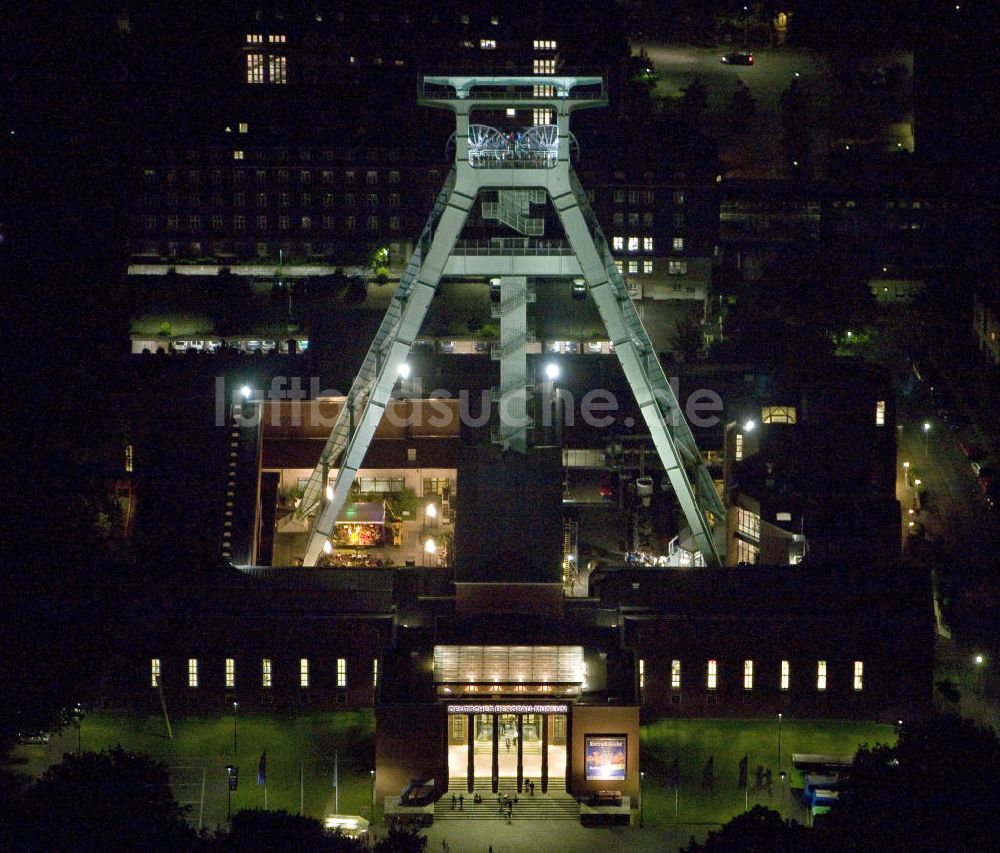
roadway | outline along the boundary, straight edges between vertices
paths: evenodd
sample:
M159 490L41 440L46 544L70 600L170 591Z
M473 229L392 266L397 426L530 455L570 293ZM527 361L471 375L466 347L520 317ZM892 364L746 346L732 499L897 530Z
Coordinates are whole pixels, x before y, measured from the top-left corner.
M748 66L722 64L721 57L734 47L706 48L648 42L634 44L634 53L644 49L659 74L653 97L670 101L678 99L696 78L706 85L708 102L703 119L704 131L719 144L719 156L730 166L726 176L736 178L779 178L787 175L782 151L781 94L797 79L809 97L809 129L814 163L822 162L830 142L839 135L835 129L845 112L845 99L849 99L852 106L861 97L879 97L885 121L880 136L886 146L896 146L898 129L889 126L912 124L912 97L907 87L898 99L889 95L852 90L840 95L833 71L826 60L813 52L788 48L753 50L754 65ZM756 115L746 128L735 129L731 119L730 102L740 83L746 85L755 101ZM887 52L880 55L858 60L859 68L886 68L897 64L907 68L912 77L912 54L908 52ZM912 150L912 134L898 136L906 150Z

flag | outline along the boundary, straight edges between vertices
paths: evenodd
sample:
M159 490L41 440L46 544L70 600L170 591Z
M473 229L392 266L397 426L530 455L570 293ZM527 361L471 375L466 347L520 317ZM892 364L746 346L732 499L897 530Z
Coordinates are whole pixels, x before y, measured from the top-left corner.
M677 789L679 786L679 759L675 758L670 771L669 784L673 789Z
M748 757L746 754L739 762L739 776L738 787L747 788Z
M267 767L266 750L264 750L261 755L258 766L258 771L257 782L258 786L266 786L267 782Z

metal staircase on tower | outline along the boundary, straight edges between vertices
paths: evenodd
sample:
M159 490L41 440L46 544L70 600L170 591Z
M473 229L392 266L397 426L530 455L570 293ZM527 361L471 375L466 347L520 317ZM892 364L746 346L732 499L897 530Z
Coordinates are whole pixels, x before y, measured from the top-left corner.
M532 301L532 277L583 277L596 304L703 560L710 565L719 565L725 542L725 511L696 444L569 159L575 142L568 128L571 111L608 104L604 82L601 77L527 76L471 76L423 77L418 96L420 104L452 110L456 114L455 164L445 181L383 321L349 393L298 508L300 517L316 512L303 564L314 565L325 549L397 379L443 274L475 274L500 278L500 396L495 436L514 452L525 452L529 446L531 385L528 381L526 348L532 337L526 309ZM473 206L482 197L482 219L499 223L525 236L472 258L455 246ZM535 115L538 108L548 109L556 124L534 126L517 136L471 120L472 113ZM572 252L544 252L530 242L544 233L544 218L532 216L531 206L551 201Z

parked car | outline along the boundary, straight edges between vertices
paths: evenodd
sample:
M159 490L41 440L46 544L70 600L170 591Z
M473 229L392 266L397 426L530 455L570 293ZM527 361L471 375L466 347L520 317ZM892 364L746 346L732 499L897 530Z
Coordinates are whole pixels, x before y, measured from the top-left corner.
M439 349L441 353L454 353L454 341L439 341Z
M748 51L734 51L724 55L721 60L723 64L738 65L745 65L749 66L754 64L754 58L752 52Z
M585 279L573 279L571 295L573 299L582 300L586 299L587 293L587 287Z

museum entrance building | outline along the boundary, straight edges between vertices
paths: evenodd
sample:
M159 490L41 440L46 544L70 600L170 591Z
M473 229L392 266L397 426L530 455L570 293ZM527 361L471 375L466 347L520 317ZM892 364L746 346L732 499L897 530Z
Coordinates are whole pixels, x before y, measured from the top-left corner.
M580 697L586 670L581 646L436 646L434 650L434 682L436 695L447 707L448 771L451 788L491 785L494 791L500 779L516 781L519 792L530 781L547 790L550 779L566 780L571 703Z

